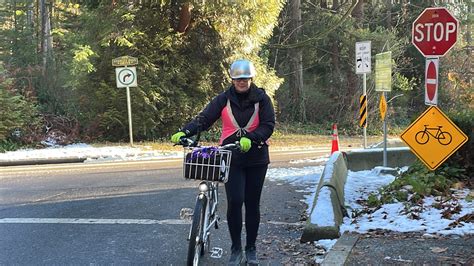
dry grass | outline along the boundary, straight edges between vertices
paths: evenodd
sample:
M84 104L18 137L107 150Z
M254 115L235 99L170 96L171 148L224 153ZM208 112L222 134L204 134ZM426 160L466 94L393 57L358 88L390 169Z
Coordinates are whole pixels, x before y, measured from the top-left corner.
M332 142L332 136L320 135L287 134L284 135L280 134L275 134L270 140L270 145L273 150L310 148L319 146L331 146ZM169 151L179 151L183 148L174 145L167 141L155 141L153 142L140 142L134 143L134 146L140 148L145 149ZM339 145L342 147L363 147L363 136L339 136ZM383 141L383 136L368 136L367 143L370 145ZM99 147L106 146L127 146L130 144L122 142L124 143L102 143L93 145ZM202 145L214 145L217 143L203 142Z

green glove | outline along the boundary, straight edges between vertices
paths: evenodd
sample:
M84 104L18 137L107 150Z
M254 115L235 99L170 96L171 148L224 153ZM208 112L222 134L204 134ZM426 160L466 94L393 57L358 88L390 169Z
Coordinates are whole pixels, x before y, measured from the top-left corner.
M181 132L178 132L172 135L171 138L171 142L175 143L176 144L180 142L180 138L186 136L186 134L185 133L180 131Z
M241 151L246 152L250 150L251 146L251 141L250 139L246 137L242 137L240 140L240 145Z

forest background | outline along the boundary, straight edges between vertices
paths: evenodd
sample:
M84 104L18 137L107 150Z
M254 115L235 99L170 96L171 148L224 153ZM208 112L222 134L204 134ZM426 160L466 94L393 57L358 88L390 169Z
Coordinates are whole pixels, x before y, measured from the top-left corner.
M473 4L468 1L422 1L320 0L316 1L282 0L189 1L179 0L0 0L0 152L26 145L36 145L46 138L54 139L60 145L74 142L119 141L128 140L128 124L125 89L117 89L112 59L126 55L138 58L137 73L139 86L131 89L134 139L141 141L165 139L196 114L217 94L229 86L228 68L233 60L246 57L255 63L257 70L255 82L272 96L278 120L277 132L287 133L326 134L334 123L338 123L339 133L356 135L363 133L359 125L359 98L362 93L362 77L355 74L355 42L372 41L372 59L377 53L392 51L393 64L392 91L387 96L389 104L387 119L390 133L397 134L425 110L423 89L425 60L411 43L411 29L413 21L427 7L440 6L447 7L460 23L458 42L448 54L440 59L439 92L439 105L472 140L473 116L473 47L471 33L473 22ZM368 133L381 135L382 126L378 106L380 94L374 90L374 67L368 76ZM208 137L218 136L219 127L214 127Z

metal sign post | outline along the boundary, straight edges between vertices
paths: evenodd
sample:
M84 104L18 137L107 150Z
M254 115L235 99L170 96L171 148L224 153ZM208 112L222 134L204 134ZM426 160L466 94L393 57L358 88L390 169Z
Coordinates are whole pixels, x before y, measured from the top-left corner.
M385 117L383 120L383 125L384 143L383 160L383 166L386 167L387 167L387 123ZM382 96L385 101L386 96L386 92L382 92Z
M381 118L383 122L384 142L384 147L383 162L383 166L386 167L387 167L387 131L386 116L387 110L386 93L384 92L382 92L379 105L380 112Z
M367 114L365 118L366 119L366 123L364 127L363 126L364 143L364 148L367 148ZM366 73L364 73L363 76L363 94L366 98L367 97L366 82ZM366 107L366 115L368 111Z
M128 64L138 64L138 59L133 57L125 56L123 57L116 58L112 60L112 66L125 66L123 67L118 67L115 69L116 73L116 78L117 88L126 88L127 102L128 119L129 125L129 131L130 145L133 146L133 138L132 119L131 102L130 91L130 87L137 87L137 80L136 67L127 67Z
M130 88L130 87L127 86L126 88L127 100L128 120L129 122L129 136L130 144L133 148L133 134L132 123L131 106Z

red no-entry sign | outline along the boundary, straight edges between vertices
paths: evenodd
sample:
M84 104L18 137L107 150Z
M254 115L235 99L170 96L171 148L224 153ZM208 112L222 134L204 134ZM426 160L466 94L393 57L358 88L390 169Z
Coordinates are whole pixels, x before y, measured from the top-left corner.
M412 28L412 42L417 49L426 57L443 56L452 48L457 41L458 29L458 20L445 8L440 7L438 8L426 8L413 23Z
M438 58L427 58L426 60L425 75L425 104L430 105L437 105L438 103L438 70L439 62Z

